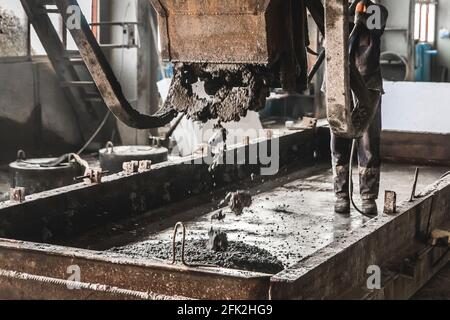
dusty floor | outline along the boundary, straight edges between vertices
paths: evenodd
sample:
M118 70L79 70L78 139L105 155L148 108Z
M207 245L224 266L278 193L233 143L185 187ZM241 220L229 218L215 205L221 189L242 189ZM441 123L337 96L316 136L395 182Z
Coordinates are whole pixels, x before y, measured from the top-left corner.
M187 242L207 240L210 227L219 228L227 233L229 241L244 243L266 251L278 259L286 267L296 263L302 258L312 254L350 231L363 225L368 220L355 212L348 216L336 215L333 210L332 172L324 165L302 170L290 175L287 182L268 182L250 190L254 194L252 206L244 211L243 215L238 217L228 209L223 210L226 216L223 222L211 221L211 217L219 212L211 203L188 210L181 210L173 216L156 222L146 223L146 216L124 224L113 224L83 240L96 243L91 249L106 249L119 246L128 246L126 251L132 255L142 253L143 246L156 247L155 251L168 249L172 238L173 226L179 221L185 222L187 227ZM414 166L394 164L384 164L382 172L381 195L387 189L397 191L399 204L409 199L415 170ZM435 181L449 169L437 167L423 167L418 181L418 191ZM382 211L383 200L379 199L379 206ZM150 256L156 252L150 250L146 250ZM98 234L106 235L103 239ZM174 208L163 208L168 211ZM358 179L355 174L355 184ZM149 217L155 213L149 213Z
M426 285L411 299L415 300L450 300L450 263L440 272Z

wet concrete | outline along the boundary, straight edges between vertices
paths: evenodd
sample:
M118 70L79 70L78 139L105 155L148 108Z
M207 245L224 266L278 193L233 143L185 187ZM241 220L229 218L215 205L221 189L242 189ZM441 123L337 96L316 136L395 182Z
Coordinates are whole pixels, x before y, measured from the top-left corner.
M214 251L209 248L208 240L194 240L186 243L185 253L186 257L186 262L191 265L202 264L240 270L259 272L271 274L275 274L282 271L284 267L281 261L267 251L263 249L240 242L229 242L228 247L226 251ZM149 257L156 258L171 262L173 257L172 248L172 243L169 241L151 240L119 248L115 248L108 252L124 254L128 255L134 258L145 258ZM181 241L177 245L176 261L181 262Z
M249 65L231 64L224 65L208 64L188 64L176 63L174 67L174 78L170 88L168 97L166 101L166 105L186 114L190 118L200 121L205 122L212 119L218 119L223 122L236 121L247 115L248 110L261 110L265 104L265 100L269 93L267 85L266 72L261 67ZM195 87L203 81L204 85L203 90Z
M267 182L249 189L253 202L250 208L246 208L241 216L236 216L229 208L219 209L212 203L197 206L193 209L180 211L175 216L155 222L145 222L155 213L150 212L147 217L140 218L121 224L115 224L91 234L90 240L94 248L109 248L134 243L137 250L153 254L151 247L158 243L164 247L171 243L173 227L177 221L184 221L187 227L187 244L199 241L207 242L209 230L213 227L227 233L228 240L232 243L244 243L249 249L242 248L250 253L254 247L264 250L288 267L296 263L301 259L312 254L355 229L362 227L369 220L353 210L351 215L346 216L338 215L333 212L334 201L331 169L326 165L319 165L312 168L297 171L279 180ZM413 182L415 167L406 165L386 164L382 168L381 196L386 190L396 191L399 204L409 199ZM449 168L431 167L423 167L418 182L418 191L437 180ZM210 218L219 214L220 210L227 216L222 222ZM206 254L201 259L193 258L199 260L214 259ZM380 210L383 208L382 195L378 202ZM356 202L359 203L359 197L355 196ZM355 173L354 182L358 181ZM174 208L165 208L166 211ZM161 250L157 248L157 253Z

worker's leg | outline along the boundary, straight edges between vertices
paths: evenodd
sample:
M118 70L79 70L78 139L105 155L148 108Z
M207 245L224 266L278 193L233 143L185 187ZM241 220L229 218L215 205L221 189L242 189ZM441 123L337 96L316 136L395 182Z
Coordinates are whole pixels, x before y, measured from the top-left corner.
M334 181L334 189L337 200L349 200L349 183L348 179L349 171L349 161L352 141L348 139L337 137L331 132L331 150L333 171Z
M382 124L381 107L381 98L380 101L377 113L369 129L359 141L358 148L359 169L360 179L360 191L362 200L374 200L378 199L380 182L380 168L381 164L380 153L380 145Z

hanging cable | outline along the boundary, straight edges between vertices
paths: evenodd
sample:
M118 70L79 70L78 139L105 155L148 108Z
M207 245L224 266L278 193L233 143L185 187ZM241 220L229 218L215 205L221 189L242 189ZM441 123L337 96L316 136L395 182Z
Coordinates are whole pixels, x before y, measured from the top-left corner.
M353 188L354 190L353 181L353 158L354 160L357 144L357 139L353 139L352 144L350 155L349 168L349 195L350 201L355 210L362 215L369 218L373 218L373 216L371 215L366 214L358 207L354 201L353 194Z
M88 148L88 147L93 141L97 136L106 124L110 116L111 112L111 111L108 110L104 118L99 126L93 134L88 140L82 148L75 154L80 155Z
M349 165L349 196L352 206L354 207L356 211L363 215L365 215L358 207L355 203L354 201L353 194L353 188L354 190L353 183L353 161L355 153L357 142L355 138L352 142Z

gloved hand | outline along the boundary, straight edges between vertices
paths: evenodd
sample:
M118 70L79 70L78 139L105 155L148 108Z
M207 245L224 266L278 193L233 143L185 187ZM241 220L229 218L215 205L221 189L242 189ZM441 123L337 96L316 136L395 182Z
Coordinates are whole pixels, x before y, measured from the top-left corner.
M354 23L357 24L366 24L368 19L367 8L373 3L369 0L364 0L366 1L359 1L355 9L355 18Z

